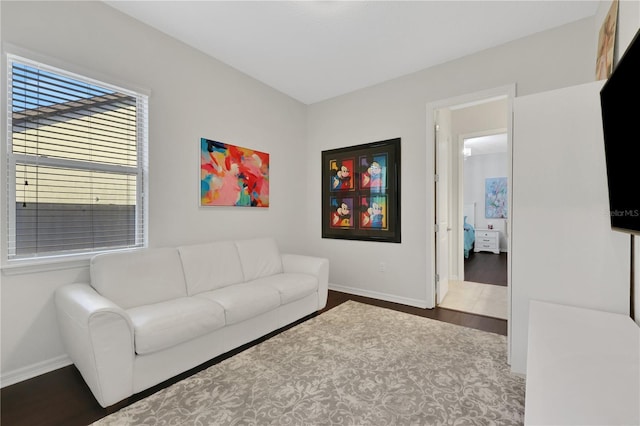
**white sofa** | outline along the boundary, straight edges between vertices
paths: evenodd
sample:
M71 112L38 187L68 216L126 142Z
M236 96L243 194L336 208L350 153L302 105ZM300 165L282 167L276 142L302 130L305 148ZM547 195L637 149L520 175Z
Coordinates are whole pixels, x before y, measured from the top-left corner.
M128 252L98 254L90 262L91 283L75 283L62 286L56 291L55 300L59 325L66 351L102 407L109 406L209 360L324 308L327 300L329 261L324 258L280 253L274 240L269 238L224 241L170 248L157 248Z

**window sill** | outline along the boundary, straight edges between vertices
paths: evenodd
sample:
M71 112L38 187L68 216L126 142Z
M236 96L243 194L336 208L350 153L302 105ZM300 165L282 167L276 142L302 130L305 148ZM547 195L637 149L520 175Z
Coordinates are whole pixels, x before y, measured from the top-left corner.
M125 249L123 250L117 250L62 256L54 256L46 258L32 258L12 260L5 260L0 269L3 275L9 276L45 272L72 269L84 268L89 266L90 259L94 256L101 253L108 253L133 251L137 249Z
M26 274L52 271L88 267L89 265L90 256L84 256L82 257L75 257L72 259L67 258L63 259L44 259L36 260L30 259L11 261L2 265L1 270L3 275L9 276Z

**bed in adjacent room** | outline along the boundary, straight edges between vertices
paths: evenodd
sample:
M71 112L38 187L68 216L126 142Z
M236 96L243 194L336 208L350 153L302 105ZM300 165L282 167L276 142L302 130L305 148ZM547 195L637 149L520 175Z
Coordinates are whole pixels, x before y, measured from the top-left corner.
M468 258L470 253L472 252L475 241L475 202L470 204L464 204L464 220L463 224L464 240L464 255L465 259Z

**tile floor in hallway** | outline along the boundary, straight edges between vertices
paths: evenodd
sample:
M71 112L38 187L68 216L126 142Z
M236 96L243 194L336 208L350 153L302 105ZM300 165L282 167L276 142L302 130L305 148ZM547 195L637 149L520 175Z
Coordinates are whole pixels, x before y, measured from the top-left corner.
M503 319L508 319L507 298L507 287L498 285L486 284L464 281L450 281L448 292L439 307L488 316Z

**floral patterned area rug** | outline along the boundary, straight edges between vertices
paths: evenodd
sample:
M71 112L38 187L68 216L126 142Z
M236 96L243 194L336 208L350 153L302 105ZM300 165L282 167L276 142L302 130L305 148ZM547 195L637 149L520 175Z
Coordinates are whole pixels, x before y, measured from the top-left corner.
M522 425L524 418L525 379L511 373L507 361L507 344L505 336L481 331L352 301L348 301L249 349L97 421L94 425L423 425Z

